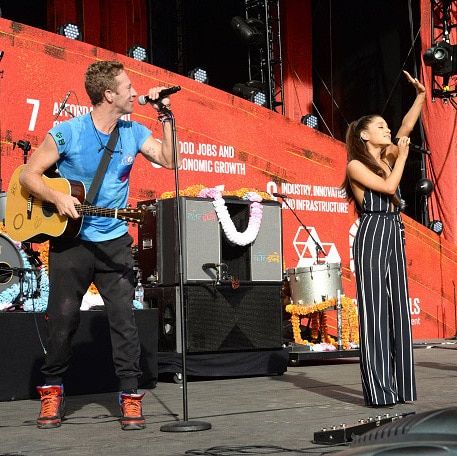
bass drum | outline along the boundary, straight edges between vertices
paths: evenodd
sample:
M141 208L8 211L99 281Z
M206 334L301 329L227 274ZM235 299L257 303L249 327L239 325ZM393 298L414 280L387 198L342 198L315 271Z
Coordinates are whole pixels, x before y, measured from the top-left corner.
M18 249L16 247L14 243L6 236L0 233L0 293L2 292L14 284L19 283L19 280L17 272L17 268L24 268L23 260Z
M337 298L338 291L343 294L341 274L341 267L340 263L325 263L327 264L314 265L309 267L295 268L287 270L287 279L289 283L292 300L294 304L309 306L333 298Z

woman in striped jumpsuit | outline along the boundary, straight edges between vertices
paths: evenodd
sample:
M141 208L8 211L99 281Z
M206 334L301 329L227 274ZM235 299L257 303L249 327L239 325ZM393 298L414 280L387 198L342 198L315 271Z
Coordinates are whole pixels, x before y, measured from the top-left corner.
M377 115L365 116L350 124L346 138L348 157L347 173L344 186L349 200L355 199L360 216L360 223L353 247L359 316L360 338L360 360L363 392L366 406L388 406L416 399L416 391L413 358L411 325L404 244L404 229L399 210L400 198L398 188L409 151L409 136L419 116L425 96L425 86L405 72L407 78L416 89L417 96L412 106L404 118L397 134L399 145L392 145L391 132L385 120Z

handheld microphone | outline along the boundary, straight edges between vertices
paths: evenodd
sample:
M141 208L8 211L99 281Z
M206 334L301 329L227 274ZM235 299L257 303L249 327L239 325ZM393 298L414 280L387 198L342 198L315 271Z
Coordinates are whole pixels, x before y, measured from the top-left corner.
M277 197L284 199L288 198L288 196L284 194L278 193L272 193L272 196Z
M410 149L424 154L431 155L431 153L430 151L419 146L411 143L410 142L409 147ZM391 140L394 145L398 145L399 138L396 137Z
M213 269L217 270L217 269L219 265L215 263L205 263L202 265L202 269L205 270L209 269Z
M61 113L64 109L69 98L71 94L71 91L68 91L65 96L64 99L60 105L57 113L55 117L57 119L60 115Z
M140 105L144 105L148 103L148 102L153 103L154 103L175 93L181 90L181 86L174 86L167 88L160 91L158 95L158 98L154 100L152 99L147 95L142 95L138 97L138 102Z

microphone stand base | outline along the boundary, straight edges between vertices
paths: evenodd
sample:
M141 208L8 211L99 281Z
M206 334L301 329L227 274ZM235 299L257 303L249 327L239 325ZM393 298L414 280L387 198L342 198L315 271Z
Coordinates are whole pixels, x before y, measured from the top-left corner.
M211 429L211 424L206 422L200 421L177 421L177 422L166 424L160 427L160 431L165 432L189 432L202 431Z

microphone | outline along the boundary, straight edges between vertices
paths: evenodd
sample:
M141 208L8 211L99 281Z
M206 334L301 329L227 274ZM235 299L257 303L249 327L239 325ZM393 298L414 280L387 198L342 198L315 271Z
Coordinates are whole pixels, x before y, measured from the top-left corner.
M60 115L61 113L64 109L69 98L71 94L71 91L68 91L66 94L64 99L60 105L59 109L55 117L56 120Z
M202 265L202 269L205 270L209 269L213 269L217 270L219 265L215 263L205 263Z
M424 154L431 155L431 153L430 151L412 143L410 143L409 146L410 149ZM399 138L396 137L391 140L394 145L398 145Z
M278 193L272 193L272 196L277 197L284 199L288 198L288 196L284 194Z
M148 102L153 103L154 103L175 93L181 90L181 86L174 86L167 88L160 91L158 95L158 99L154 100L152 99L147 95L142 95L138 97L138 102L140 105L144 105L148 103Z

